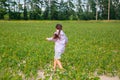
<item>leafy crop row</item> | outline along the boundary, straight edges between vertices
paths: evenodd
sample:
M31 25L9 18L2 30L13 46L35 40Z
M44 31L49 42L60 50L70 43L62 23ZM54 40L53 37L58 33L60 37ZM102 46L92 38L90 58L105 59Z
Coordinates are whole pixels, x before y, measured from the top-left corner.
M67 45L65 53L62 55L62 59L61 59L63 66L66 70L66 72L64 73L60 73L60 71L56 72L52 77L53 80L99 80L99 75L118 76L120 77L120 27L120 23L118 22L91 22L69 21L9 21L11 22L5 21L0 21L0 79L3 80L21 80L25 79L28 80L33 78L37 80L38 74L37 75L38 70L42 70L44 74L43 79L47 80L50 78L52 71L53 60L54 52L54 43L50 43L45 40L46 37L52 36L52 35L55 30L55 26L57 23L61 23L63 25L63 29L68 37L69 41Z

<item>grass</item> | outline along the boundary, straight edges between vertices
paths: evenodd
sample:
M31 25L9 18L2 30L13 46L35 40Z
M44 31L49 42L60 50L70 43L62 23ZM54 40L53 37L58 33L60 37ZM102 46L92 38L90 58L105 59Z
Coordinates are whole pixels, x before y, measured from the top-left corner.
M52 35L55 30L55 26L57 23L61 23L63 25L63 29L66 34L68 37L69 41L65 52L62 56L61 60L63 64L63 66L67 71L66 73L62 74L56 73L55 77L54 75L52 80L63 80L61 79L70 80L98 80L100 79L96 76L98 75L119 76L120 78L120 25L120 21L0 21L0 79L3 80L22 80L23 78L22 74L24 74L25 78L28 79L32 76L35 78L37 76L37 72L38 70L42 70L46 73L44 74L49 74L53 64L54 48L54 43L47 42L45 39L47 37L53 36ZM46 79L47 80L47 77L45 77Z

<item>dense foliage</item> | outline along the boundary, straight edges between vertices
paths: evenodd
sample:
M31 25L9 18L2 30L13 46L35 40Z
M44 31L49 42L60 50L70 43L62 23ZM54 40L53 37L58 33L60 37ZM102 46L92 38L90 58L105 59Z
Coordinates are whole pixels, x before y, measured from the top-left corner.
M61 60L66 71L65 73L59 73L62 71L59 71L52 76L53 80L99 80L99 75L118 76L120 77L120 26L120 22L99 22L101 21L97 22L88 21L90 22L74 21L52 21L54 22L48 21L9 21L11 22L5 21L1 21L0 24L0 80L31 80L33 77L34 79L38 77L38 71L44 72L45 80L49 80L50 76L51 76L53 63L54 49L54 43L46 41L45 38L48 37L52 36L52 35L55 30L55 26L57 23L61 23L63 25L63 29L66 34L68 37L69 41L67 45L65 53L63 55Z
M110 19L119 20L120 18L120 0L0 0L0 19L7 19L12 20L10 19L22 20L20 19L29 20L94 20L96 19L105 20L109 18Z

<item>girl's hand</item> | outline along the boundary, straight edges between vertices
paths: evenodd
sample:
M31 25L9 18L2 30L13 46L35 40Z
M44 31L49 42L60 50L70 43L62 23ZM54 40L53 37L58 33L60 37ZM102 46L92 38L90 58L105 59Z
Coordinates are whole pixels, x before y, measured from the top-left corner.
M45 39L48 41L48 38Z

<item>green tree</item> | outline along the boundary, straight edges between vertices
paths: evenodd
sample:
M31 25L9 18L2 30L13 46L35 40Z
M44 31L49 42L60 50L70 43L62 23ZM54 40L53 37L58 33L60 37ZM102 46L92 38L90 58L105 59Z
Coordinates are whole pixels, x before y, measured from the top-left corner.
M73 5L73 0L67 0L67 11L68 19L72 20L77 17L76 16L74 9L75 9L74 3ZM74 16L75 16L75 17L74 18Z
M58 3L57 4L58 0L51 0L50 10L51 20L57 20L58 18L58 7L57 5Z
M21 11L23 10L22 5L20 2L20 0L17 0L17 4L16 11L17 9L16 15L17 13L17 19L21 19Z
M38 19L36 20L41 19L42 19L42 10L43 0L31 0L30 4L31 8L29 13L30 17L30 19L36 19L34 20Z
M7 2L6 4L7 0L0 0L0 19L4 19L4 16L7 12L6 13L7 9L6 8L7 4Z
M27 20L28 18L27 9L26 4L26 0L24 0L24 10L23 14L24 16L24 20Z
M101 13L101 19L106 19L107 21L108 17L108 0L99 0Z
M97 14L98 2L97 0L89 0L88 2L90 6L90 9L92 12L93 17L92 15L93 18L91 19L95 19L95 15L96 17L96 21L97 19L98 14Z
M18 16L20 16L19 12L15 11L19 8L17 8L17 4L16 0L9 0L9 19L20 19L20 17Z
M45 10L43 15L44 19L55 20L59 19L58 18L58 0L47 0L49 1L45 1Z
M43 19L50 19L51 18L50 15L50 1L44 1L45 5L44 3L45 8L44 6L45 10L43 13Z
M120 1L118 0L112 0L111 4L110 13L110 17L111 19L115 19L119 20L120 18Z
M76 3L77 9L76 11L77 17L78 20L82 19L82 12L83 14L82 4L81 0L77 0L77 5Z
M21 3L21 0L0 0L0 19L26 19L24 20L30 19L34 20L38 19L61 20L82 20L91 20L103 19L107 20L112 19L120 19L120 1L118 0L22 0L25 2Z
M66 18L66 13L65 15L66 11L66 5L64 1L65 0L61 0L58 6L58 19L61 20L65 20Z
M111 2L111 0L108 0L108 20L110 20L110 12L111 6L110 8Z

